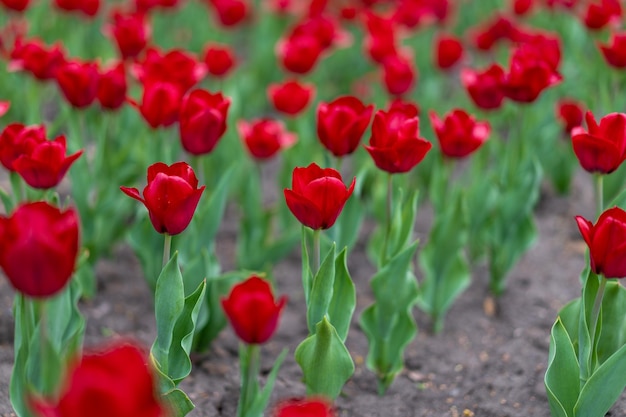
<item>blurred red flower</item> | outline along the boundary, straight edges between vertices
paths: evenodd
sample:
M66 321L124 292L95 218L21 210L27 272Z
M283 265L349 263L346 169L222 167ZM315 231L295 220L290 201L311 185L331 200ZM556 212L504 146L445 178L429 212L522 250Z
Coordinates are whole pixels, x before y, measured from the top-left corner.
M240 135L246 148L253 157L259 160L263 160L271 158L280 150L291 146L295 143L297 139L296 135L285 130L284 124L279 121L266 118L248 122L244 120L239 121L237 126Z
M312 84L307 84L301 83L296 80L289 80L279 84L272 84L268 87L267 92L269 99L276 110L282 113L293 116L298 114L309 104L315 93L315 86Z
M564 99L556 103L556 114L557 118L563 125L564 131L569 134L574 128L582 125L583 117L583 108L581 104L572 100Z
M70 60L60 65L55 73L57 84L64 96L71 105L77 108L84 108L92 104L97 97L99 80L99 75L98 64L95 62L82 62L78 60Z
M500 107L505 97L503 87L505 76L504 70L497 64L493 64L483 71L479 71L472 69L464 69L461 73L461 80L463 84L475 105L485 110L496 109Z
M487 139L490 133L490 126L488 122L478 122L473 117L463 110L456 109L446 115L443 121L439 118L435 112L430 112L430 117L433 129L439 141L441 151L446 157L455 158L462 158L467 156L477 150Z
M30 153L37 145L46 141L46 131L44 126L28 126L18 123L13 123L6 126L0 134L0 162L9 171L15 172L14 163L21 155Z
M588 133L581 127L574 127L571 132L573 149L582 167L587 171L593 173L597 172L603 174L608 174L616 170L626 158L626 114L622 113L612 113L603 117L598 126L592 113L588 111L585 116L588 129Z
M230 104L230 100L226 98L220 93L213 94L205 90L198 89L190 92L183 98L180 109L179 118L179 128L181 144L186 151L194 155L209 154L214 148L227 129L227 115Z
M209 73L214 76L219 77L225 76L236 66L236 59L234 53L228 45L211 44L206 47L204 55L204 62Z
M576 216L576 220L581 234L590 250L591 268L597 274L602 275L606 278L622 278L626 277L626 212L618 207L613 207L603 212L598 219L595 225L581 216Z
M98 85L97 94L97 98L103 108L113 110L120 108L126 101L127 89L127 84L125 68L123 62L120 62L112 67L104 70L100 75Z
M439 69L445 70L454 66L461 58L463 54L463 46L460 41L460 40L453 36L443 34L436 37L434 41L435 45L434 50L435 57L434 58L436 64Z
M335 417L335 413L330 403L326 399L320 398L309 398L307 399L293 399L279 403L272 414L273 417Z
M356 150L362 137L370 122L373 110L373 105L365 106L358 98L351 96L342 96L328 103L322 102L318 105L317 114L317 134L320 141L334 156L341 157L350 154Z

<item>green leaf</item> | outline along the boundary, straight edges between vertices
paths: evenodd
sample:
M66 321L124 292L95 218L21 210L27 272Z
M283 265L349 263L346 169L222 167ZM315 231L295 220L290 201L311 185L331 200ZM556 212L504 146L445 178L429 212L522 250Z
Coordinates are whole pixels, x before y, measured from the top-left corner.
M150 221L148 216L145 212L145 208L141 207L142 211L138 213L139 220L131 227L128 240L135 254L138 258L142 267L143 274L153 293L155 292L157 280L160 274L162 265L161 261L163 249L163 241L162 237L158 237Z
M13 207L14 207L12 199L6 191L0 187L0 200L2 201L5 213L12 213L13 211Z
M626 289L615 281L607 281L605 292L602 303L601 318L601 331L596 348L597 352L598 365L603 363L626 343L626 320L623 319L626 317Z
M266 409L270 399L278 372L288 352L288 348L285 348L276 360L267 378L266 383L251 405L247 413L252 416L262 416L265 409Z
M347 201L334 227L331 229L334 234L334 239L337 243L337 247L343 247L352 248L354 245L359 235L359 231L365 215L365 203L354 193Z
M579 366L574 348L572 342L563 325L560 318L558 318L552 328L548 364L544 380L552 417L574 417L574 407L576 403L580 392L579 371ZM591 416L596 414L589 414L586 416Z
M417 205L419 194L418 189L409 194L407 201L403 204L397 204L398 208L394 216L390 239L390 244L391 250L389 253L390 257L394 256L406 247L410 245L413 240L413 233L416 215L417 213Z
M346 340L349 330L356 303L356 290L347 267L347 250L345 247L335 259L335 274L331 301L328 310L328 316L342 341Z
M172 414L172 417L182 417L192 411L195 407L187 395L181 389L176 388L163 393L162 396L163 400L167 403Z
M316 325L327 315L333 294L333 290L335 275L335 245L333 244L321 264L319 269L314 278L312 284L307 305L307 322L310 334L314 334Z
M593 306L599 286L599 279L603 279L590 270L584 285L581 305L582 309L580 314L579 321L578 344L579 342L578 359L580 363L581 375L584 379L588 378L591 374L595 362L594 357L594 351L591 345L592 338L589 331L591 324L591 317Z
M331 323L325 317L316 325L315 333L303 341L296 349L295 358L304 373L304 380L307 390L307 395L322 395L332 400L336 399L345 383L354 373L354 364L348 351Z

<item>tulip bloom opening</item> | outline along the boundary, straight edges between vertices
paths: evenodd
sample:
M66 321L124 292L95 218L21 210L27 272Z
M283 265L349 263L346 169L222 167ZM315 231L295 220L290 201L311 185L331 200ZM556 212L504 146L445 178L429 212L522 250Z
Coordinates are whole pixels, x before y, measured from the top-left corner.
M622 113L612 113L602 118L599 125L596 122L592 113L588 111L585 116L588 128L588 133L581 127L577 127L573 128L571 133L573 149L582 167L587 171L592 173L597 172L603 174L608 174L616 170L626 158L626 114Z
M603 212L598 219L595 225L581 216L576 216L576 220L581 234L589 248L591 265L592 270L597 274L602 275L606 278L622 278L626 277L626 212L620 208L614 207Z

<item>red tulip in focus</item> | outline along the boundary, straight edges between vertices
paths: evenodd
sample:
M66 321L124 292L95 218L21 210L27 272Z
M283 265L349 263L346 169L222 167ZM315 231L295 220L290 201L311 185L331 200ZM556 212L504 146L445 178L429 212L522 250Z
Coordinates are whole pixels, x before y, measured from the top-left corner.
M430 117L434 132L436 133L443 155L450 158L462 158L467 156L479 148L487 139L490 133L490 126L488 122L477 122L473 117L463 110L459 109L455 109L445 117L443 121L439 119L436 113L431 112Z
M312 70L319 58L323 49L317 38L310 34L303 34L290 36L284 40L279 41L277 45L277 52L281 65L287 70L293 73L300 74L305 74Z
M30 2L30 0L0 0L0 4L1 4L6 8L13 11L17 12L21 12L25 11L28 7Z
M143 95L141 105L132 100L129 100L132 105L137 108L148 124L154 129L161 127L167 127L178 121L182 98L184 93L180 86L172 83L164 82L152 82L144 85Z
M411 60L400 54L387 57L383 62L383 80L387 91L390 95L399 96L403 95L413 87L416 77L416 70Z
M365 146L378 168L390 173L402 173L407 172L421 162L432 146L430 142L419 136L419 121L416 107L403 105L404 106L393 106L387 111L380 110L375 114L369 146Z
M505 95L512 100L522 103L530 103L537 99L543 90L561 81L561 76L547 59L542 49L533 46L529 44L524 44L517 48L513 54L511 59L509 71L505 76L503 87Z
M0 163L9 171L15 172L14 163L21 155L28 154L39 144L46 142L46 132L44 126L27 126L17 123L13 123L6 126L0 134Z
M36 417L165 417L169 415L156 390L156 379L147 354L140 348L131 344L118 342L100 351L87 353L69 370L66 382L58 400L53 402L40 399L31 399L31 407Z
M610 23L615 23L615 25L619 25L622 14L622 7L619 0L596 0L598 1L589 3L583 17L583 21L586 27L592 30L598 30L603 28Z
M226 98L220 93L213 94L205 90L196 89L192 91L185 96L182 101L179 117L179 129L181 142L184 149L188 152L194 155L200 155L210 153L213 149L226 130L227 115L230 104L230 100Z
M599 44L599 47L604 57L608 64L616 68L626 68L626 32L619 33L614 33L611 39L611 43L607 45Z
M100 74L97 93L97 98L103 108L111 110L115 110L121 107L126 102L127 84L124 64L121 62Z
M435 63L439 69L444 70L451 68L460 60L463 54L463 47L460 41L455 37L448 35L440 35L435 40Z
M71 105L77 108L83 108L91 105L97 96L99 79L98 63L92 62L81 62L77 60L72 60L60 65L56 72L56 81L64 96Z
M235 285L232 289L228 297L221 300L223 309L237 336L247 344L262 344L268 341L275 332L281 312L288 300L283 295L279 300L275 300L271 287L267 281L257 276L253 275L243 282Z
M225 76L235 67L236 61L235 57L229 46L225 45L218 45L210 45L206 48L204 56L204 62L209 73L214 76L219 77Z
M356 150L362 137L370 122L373 110L373 105L365 106L358 98L350 96L343 96L329 103L321 102L318 107L317 114L317 135L323 146L336 156L341 157L350 154Z
M239 133L247 149L253 157L259 160L263 160L271 158L280 150L291 146L295 143L297 139L296 135L285 130L283 123L270 119L260 119L252 122L240 121L237 126Z
M69 12L78 12L90 17L96 16L100 6L100 0L54 0L56 7L62 10Z
M44 201L20 205L10 217L0 216L0 266L15 289L29 297L50 297L61 291L71 277L74 270L79 246L79 219L73 208L62 212Z
M39 189L48 189L57 186L61 181L74 161L81 156L82 150L66 157L66 140L64 136L60 136L52 141L47 141L39 143L30 148L29 151L22 154L13 162L13 168L24 180L29 186Z
M481 72L471 69L464 69L461 73L461 79L462 83L468 92L472 100L477 107L487 110L499 108L504 100L504 93L503 86L505 74L503 69L497 64L493 64L488 68Z
M269 99L276 110L282 113L293 116L298 114L309 104L315 93L315 86L312 84L303 84L295 80L290 80L280 84L273 84L268 87L267 92Z
M317 164L313 163L306 167L296 167L293 172L292 179L292 189L285 189L284 193L287 206L300 223L314 230L327 229L333 226L348 199L354 190L356 178L353 179L349 187L345 187L340 173L334 169L328 168L322 169Z
M65 61L65 54L60 45L56 44L50 47L46 46L38 39L33 39L26 41L19 39L15 43L14 47L10 54L10 60L8 66L9 71L28 71L36 78L40 80L46 80L55 78L56 71Z
M330 403L326 400L322 398L310 398L308 399L295 399L283 402L277 406L272 415L274 417L335 417L335 413Z
M586 219L580 216L576 216L576 220L581 234L590 250L591 266L592 270L597 274L602 275L606 278L622 278L626 277L626 212L620 208L614 207L603 212L598 219L595 225Z
M119 187L125 194L143 203L148 210L150 219L155 230L159 233L166 233L170 235L176 235L185 230L190 223L205 186L198 188L198 181L191 167L186 162L178 162L168 166L160 161L148 167L147 178L147 184L143 191L143 198L137 188Z
M581 105L577 102L570 100L560 100L556 105L556 115L559 120L563 125L564 131L569 134L574 128L582 125L583 117L583 109Z
M104 30L113 37L122 59L127 60L138 56L145 48L150 37L150 28L147 22L144 14L139 13L125 14L117 11L112 14L112 23Z
M574 127L571 133L573 149L582 167L588 172L595 173L608 174L616 170L626 158L626 114L622 113L611 113L602 118L599 125L596 122L592 113L588 111L585 116L588 128L588 133L581 127Z
M243 0L209 0L209 1L217 15L219 22L224 26L229 27L237 25L244 20L248 13L248 4Z

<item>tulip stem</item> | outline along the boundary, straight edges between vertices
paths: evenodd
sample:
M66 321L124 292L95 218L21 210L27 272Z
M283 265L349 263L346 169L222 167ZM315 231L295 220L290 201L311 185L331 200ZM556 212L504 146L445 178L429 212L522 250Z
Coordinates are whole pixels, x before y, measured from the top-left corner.
M320 266L321 259L320 254L321 250L320 249L320 244L321 230L316 228L313 233L313 276L315 276L319 270Z
M381 257L381 266L386 264L388 255L388 249L389 241L391 233L392 219L392 206L393 190L392 175L390 172L387 176L387 188L386 211L386 227L382 250Z
M603 200L604 196L603 189L603 183L604 175L600 174L595 174L595 182L596 204L597 208L596 219L600 216L603 211L604 207Z
M168 262L170 258L171 246L172 241L172 237L169 233L165 233L164 236L164 247L163 254L162 267L165 268L165 267Z
M260 369L260 352L259 345L255 344L247 344L240 349L241 383L241 389L239 402L238 406L237 417L261 417L248 414L250 406L254 401L257 395L258 387L257 377Z
M595 342L596 344L595 336L597 325L598 320L601 308L602 302L606 287L607 279L602 276L599 276L600 280L600 285L597 292L592 311L591 318L591 326L590 331L591 345L590 349L592 357L595 350ZM590 276L588 279L592 277Z

